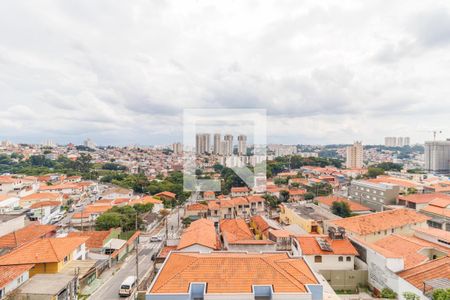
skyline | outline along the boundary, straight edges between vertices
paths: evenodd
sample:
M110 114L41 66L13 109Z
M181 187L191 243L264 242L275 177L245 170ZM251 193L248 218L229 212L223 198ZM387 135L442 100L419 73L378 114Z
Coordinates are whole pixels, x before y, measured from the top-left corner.
M288 144L348 144L360 139L365 144L382 144L385 136L410 136L413 143L432 140L432 130L444 130L438 140L450 136L448 120L449 100L448 70L450 66L450 3L442 1L410 3L406 6L399 2L375 1L364 5L355 1L344 1L337 5L330 1L302 3L287 1L259 1L227 2L210 4L204 1L156 1L132 3L68 2L21 3L16 1L7 1L9 9L0 11L0 91L2 108L0 112L0 138L20 142L38 143L50 139L60 143L69 142L80 143L89 136L99 144L123 145L132 144L168 144L182 139L181 114L187 108L264 108L268 115L268 142ZM105 12L103 18L92 12L101 10Z

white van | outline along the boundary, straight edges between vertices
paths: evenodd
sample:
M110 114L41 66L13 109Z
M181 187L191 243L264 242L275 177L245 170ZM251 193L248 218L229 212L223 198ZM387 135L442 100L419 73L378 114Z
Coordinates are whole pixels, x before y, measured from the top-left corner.
M134 276L128 276L122 283L119 290L119 296L122 297L127 297L131 296L135 288L136 284L136 277Z

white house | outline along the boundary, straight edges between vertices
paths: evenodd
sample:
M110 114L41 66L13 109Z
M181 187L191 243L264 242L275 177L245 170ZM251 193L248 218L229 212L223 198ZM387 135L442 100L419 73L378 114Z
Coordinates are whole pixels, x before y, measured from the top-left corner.
M292 251L294 256L302 256L314 270L318 271L325 270L354 270L355 256L358 255L357 251L348 239L344 237L340 238L334 238L324 235L306 235L302 236L298 236L292 239Z
M53 218L56 217L61 210L61 202L57 201L44 201L42 202L38 202L31 205L30 210L30 219L38 221L42 224L50 224Z
M0 195L0 213L4 213L9 212L19 207L19 198L15 196L5 195Z
M4 299L9 294L29 279L29 270L33 267L32 263L27 265L7 266L0 266L0 299Z

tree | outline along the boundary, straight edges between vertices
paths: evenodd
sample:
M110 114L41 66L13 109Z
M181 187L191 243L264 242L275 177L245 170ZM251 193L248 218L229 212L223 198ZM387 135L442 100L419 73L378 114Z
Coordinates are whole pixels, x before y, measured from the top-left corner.
M280 193L280 198L281 202L284 202L288 201L289 197L289 192L286 190L281 190Z
M108 230L112 228L122 227L121 226L121 218L122 220L121 214L112 212L105 212L96 219L96 230Z
M339 201L334 201L332 204L331 210L333 214L337 215L344 218L352 216L351 215L351 211L348 203L347 202Z
M395 299L397 298L397 295L392 289L388 288L383 288L381 292L381 296L382 298Z
M405 292L404 291L403 296L406 300L420 300L420 296L419 296L412 292Z
M154 205L151 203L142 204L138 203L138 204L133 205L133 207L137 213L142 213L151 212L153 208Z
M380 175L383 175L385 173L384 169L375 167L370 167L368 168L367 177L370 178L375 178Z
M408 187L407 190L407 195L416 194L417 194L417 189L413 187Z
M313 200L314 198L314 194L310 192L309 192L305 194L304 199L307 200Z
M432 297L433 300L446 300L450 299L450 289L438 289L434 291Z

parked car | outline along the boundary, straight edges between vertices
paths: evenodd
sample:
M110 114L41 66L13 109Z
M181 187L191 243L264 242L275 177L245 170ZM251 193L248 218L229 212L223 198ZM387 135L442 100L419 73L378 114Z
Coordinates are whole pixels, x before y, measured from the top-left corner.
M161 242L163 240L162 237L158 236L152 236L150 240L150 242Z

